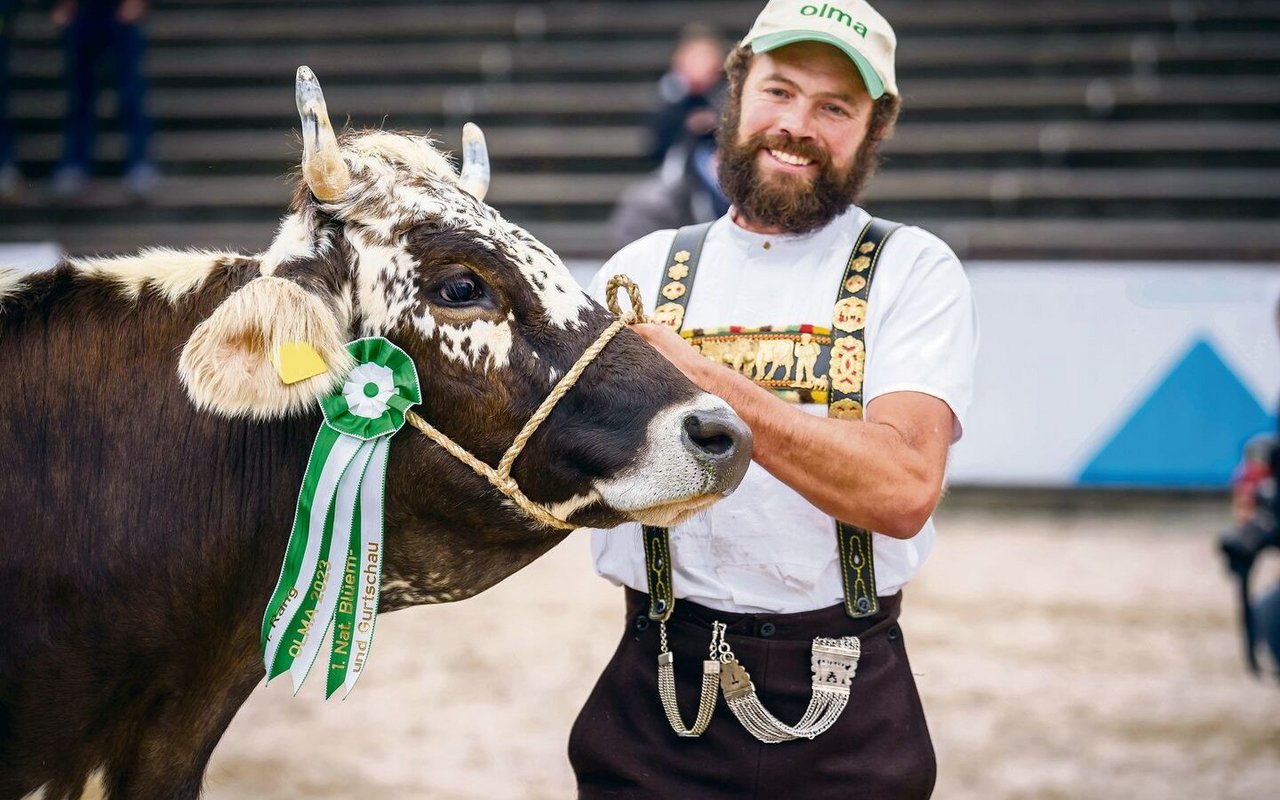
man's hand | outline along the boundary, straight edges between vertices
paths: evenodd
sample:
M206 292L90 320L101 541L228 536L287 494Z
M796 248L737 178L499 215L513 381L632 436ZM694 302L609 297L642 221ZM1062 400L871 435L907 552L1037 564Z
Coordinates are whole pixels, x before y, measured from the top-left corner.
M708 368L713 366L710 361L697 352L686 340L667 325L656 323L640 323L629 327L679 369L688 378L705 391L715 393L715 388L707 383Z

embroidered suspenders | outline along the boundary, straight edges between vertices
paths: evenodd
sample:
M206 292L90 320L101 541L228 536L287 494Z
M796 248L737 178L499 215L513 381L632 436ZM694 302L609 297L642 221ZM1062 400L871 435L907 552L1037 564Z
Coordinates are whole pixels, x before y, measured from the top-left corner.
M870 287L882 245L899 225L874 218L860 232L841 279L829 335L808 326L782 331L764 330L748 333L745 349L731 343L742 331L705 335L683 332L703 354L747 373L757 382L801 400L827 399L829 416L844 419L863 418L862 388L866 353L864 337ZM666 623L675 606L668 530L644 525L642 534L650 599L649 618L659 622L658 690L669 724L680 737L699 737L709 725L715 707L717 682L734 716L757 739L768 744L817 736L831 727L846 707L861 652L858 638L814 639L811 663L813 688L809 705L798 724L788 725L775 717L761 704L747 670L735 659L720 623L714 623L710 650L704 665L698 712L693 726L685 727L675 698L674 656L667 647ZM679 228L669 253L653 319L681 331L701 250L711 223ZM856 619L878 612L871 533L837 520L836 529L846 614ZM782 383L775 381L778 369L783 369Z
M865 328L870 288L882 246L899 225L875 217L863 227L846 264L834 306L830 344L814 361L827 364L828 375L810 383L812 398L826 395L829 416L844 419L861 419L863 415L862 390L865 362ZM712 222L679 228L669 252L653 320L681 330L703 243ZM837 520L836 529L846 613L854 619L878 613L871 533ZM668 531L664 528L642 527L650 602L649 617L656 621L666 621L675 605ZM822 336L822 330L810 332L801 327L794 336ZM694 332L689 338L696 345L711 337ZM763 377L758 366L753 377ZM766 360L766 369L774 363Z

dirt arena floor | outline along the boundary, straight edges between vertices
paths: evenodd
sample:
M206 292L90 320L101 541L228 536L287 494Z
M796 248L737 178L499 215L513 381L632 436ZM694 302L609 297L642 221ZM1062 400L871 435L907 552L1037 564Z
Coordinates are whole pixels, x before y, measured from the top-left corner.
M1249 678L1241 663L1233 590L1212 546L1226 509L1216 502L1114 504L1104 501L1055 508L1052 501L1014 508L998 497L955 496L939 514L939 546L905 599L904 628L938 752L940 800L1191 800L1259 800L1280 797L1280 683ZM318 676L295 699L285 678L254 694L215 753L207 781L209 800L249 798L570 798L574 785L564 752L570 724L620 634L620 592L590 573L588 538L575 535L543 559L481 597L455 605L407 610L381 618L371 667L349 700L323 703ZM1274 560L1259 567L1269 581L1280 573ZM722 707L714 724L734 724Z

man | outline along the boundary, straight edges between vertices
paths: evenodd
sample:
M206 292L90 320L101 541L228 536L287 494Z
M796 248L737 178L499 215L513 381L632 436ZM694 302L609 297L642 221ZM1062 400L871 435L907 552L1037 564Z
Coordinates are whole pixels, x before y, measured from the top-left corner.
M654 170L644 178L624 188L609 219L610 242L620 247L658 229L715 219L726 212L729 204L716 179L715 129L726 91L723 72L725 48L718 32L706 24L694 22L683 27L671 59L671 69L658 80L658 103L648 122L648 156Z
M93 147L96 131L97 65L105 57L114 57L120 124L127 140L122 183L127 193L137 200L143 200L152 192L158 179L158 172L148 156L151 122L146 111L147 82L143 70L145 46L144 19L148 9L148 0L57 0L52 11L53 23L63 29L66 81L68 97L64 128L63 154L52 175L52 192L59 198L72 199L85 189L92 171Z
M20 0L0 0L0 203L16 200L20 189L21 176L15 157L8 103L10 88L10 58L13 36L13 24L16 18Z
M902 590L933 548L932 512L940 496L948 448L960 435L970 396L977 331L969 287L958 260L942 241L917 228L876 225L854 202L875 167L877 144L888 135L900 106L892 62L896 38L887 22L864 1L845 0L835 5L772 0L726 64L731 89L719 134L722 184L734 207L706 231L701 247L673 247L673 231L656 232L622 249L592 283L597 298L609 276L624 272L635 280L658 323L634 328L701 387L727 400L754 431L754 463L736 494L666 533L625 528L593 536L596 571L627 588L627 630L574 727L568 747L582 798L924 798L936 779L934 754L897 621ZM739 372L703 354L731 352L724 342L746 342L771 363L789 362L778 341L821 338L826 353L802 385L768 372L757 386L750 357ZM708 695L696 662L702 658L725 694L710 722L683 723ZM847 687L842 695L819 685L827 679ZM665 688L674 661L674 703ZM664 594L673 585L674 610Z

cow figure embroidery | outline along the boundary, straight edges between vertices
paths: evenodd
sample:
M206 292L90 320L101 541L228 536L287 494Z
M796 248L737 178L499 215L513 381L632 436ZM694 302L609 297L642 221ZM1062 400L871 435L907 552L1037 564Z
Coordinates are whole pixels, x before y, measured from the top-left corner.
M285 551L299 486L321 415L316 404L352 366L343 344L360 336L386 336L416 362L425 399L418 413L477 456L493 465L554 384L613 318L581 292L554 253L482 202L488 166L477 130L469 130L462 175L424 138L377 131L334 136L315 77L304 66L297 76L305 152L299 189L271 247L260 255L152 250L134 257L72 260L35 275L0 269L0 431L0 647L0 799L79 797L91 777L110 798L195 798L211 753L238 708L263 678L258 629ZM527 444L512 473L527 496L576 525L608 527L626 520L668 525L733 490L750 461L750 434L723 402L701 392L630 331L622 331L605 349ZM541 555L565 535L527 517L475 472L408 427L394 436L386 488L386 532L381 611L466 598L489 587ZM323 374L285 386L275 370L279 347L305 341L329 367Z

